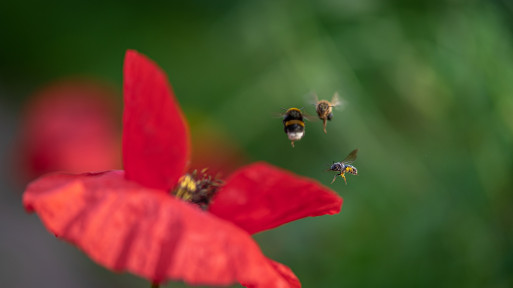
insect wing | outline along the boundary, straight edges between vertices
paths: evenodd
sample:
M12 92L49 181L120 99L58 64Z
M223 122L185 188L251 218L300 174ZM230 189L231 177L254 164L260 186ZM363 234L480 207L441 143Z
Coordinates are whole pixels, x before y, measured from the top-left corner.
M344 107L345 105L345 101L342 100L339 95L336 91L332 98L331 103L331 107Z
M302 115L305 120L313 121L317 121L318 119L317 117L306 112L302 112Z
M358 149L356 149L352 151L342 162L345 164L350 164L356 160L357 156Z
M307 103L312 105L315 106L319 101L319 99L316 93L312 92L310 93L309 93L304 96L304 101L305 99Z

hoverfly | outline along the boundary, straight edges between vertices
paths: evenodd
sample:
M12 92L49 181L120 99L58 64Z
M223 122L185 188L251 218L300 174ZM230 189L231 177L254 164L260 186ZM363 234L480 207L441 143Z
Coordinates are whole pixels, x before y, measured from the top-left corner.
M327 132L326 128L327 122L327 121L332 119L333 117L333 108L342 104L342 102L339 97L339 94L336 92L333 96L331 100L332 101L324 100L318 100L318 98L315 94L314 98L316 109L317 114L320 119L323 120L323 129L326 134Z
M291 142L292 147L294 147L294 141L298 141L303 137L305 128L305 122L304 124L303 114L300 109L296 108L289 108L283 115L283 120L284 130L288 137Z
M334 183L337 177L337 176L341 176L346 184L347 185L346 177L345 177L344 173L349 173L354 175L358 175L356 167L355 167L349 164L353 163L356 160L358 149L354 149L343 161L339 162L333 162L333 163L330 168L329 171L334 171L339 172L339 173L335 175L332 182L330 183Z

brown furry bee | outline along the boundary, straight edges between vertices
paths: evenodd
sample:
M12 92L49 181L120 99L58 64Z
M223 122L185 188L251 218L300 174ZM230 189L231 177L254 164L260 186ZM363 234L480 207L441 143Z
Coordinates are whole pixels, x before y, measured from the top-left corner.
M283 120L284 130L288 137L291 142L292 147L294 147L294 141L298 141L304 136L305 126L303 114L301 110L297 108L289 108L283 115Z
M318 96L315 96L316 107L316 111L318 116L322 121L323 119L323 129L326 134L327 132L326 127L327 121L332 119L333 117L333 108L342 104L342 102L339 97L338 93L335 93L332 98L331 101L325 100L318 100Z

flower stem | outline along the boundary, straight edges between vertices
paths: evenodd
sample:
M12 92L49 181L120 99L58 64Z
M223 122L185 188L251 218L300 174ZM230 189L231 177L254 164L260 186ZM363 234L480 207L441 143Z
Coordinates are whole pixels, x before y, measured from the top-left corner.
M151 286L151 288L159 288L159 284L157 283L152 283Z

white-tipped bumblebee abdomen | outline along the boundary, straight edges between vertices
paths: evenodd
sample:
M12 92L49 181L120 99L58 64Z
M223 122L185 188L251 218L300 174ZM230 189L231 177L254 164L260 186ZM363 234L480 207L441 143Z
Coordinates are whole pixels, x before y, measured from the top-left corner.
M287 135L289 140L294 141L300 140L303 136L304 135L304 131L299 131L301 132L288 132Z

